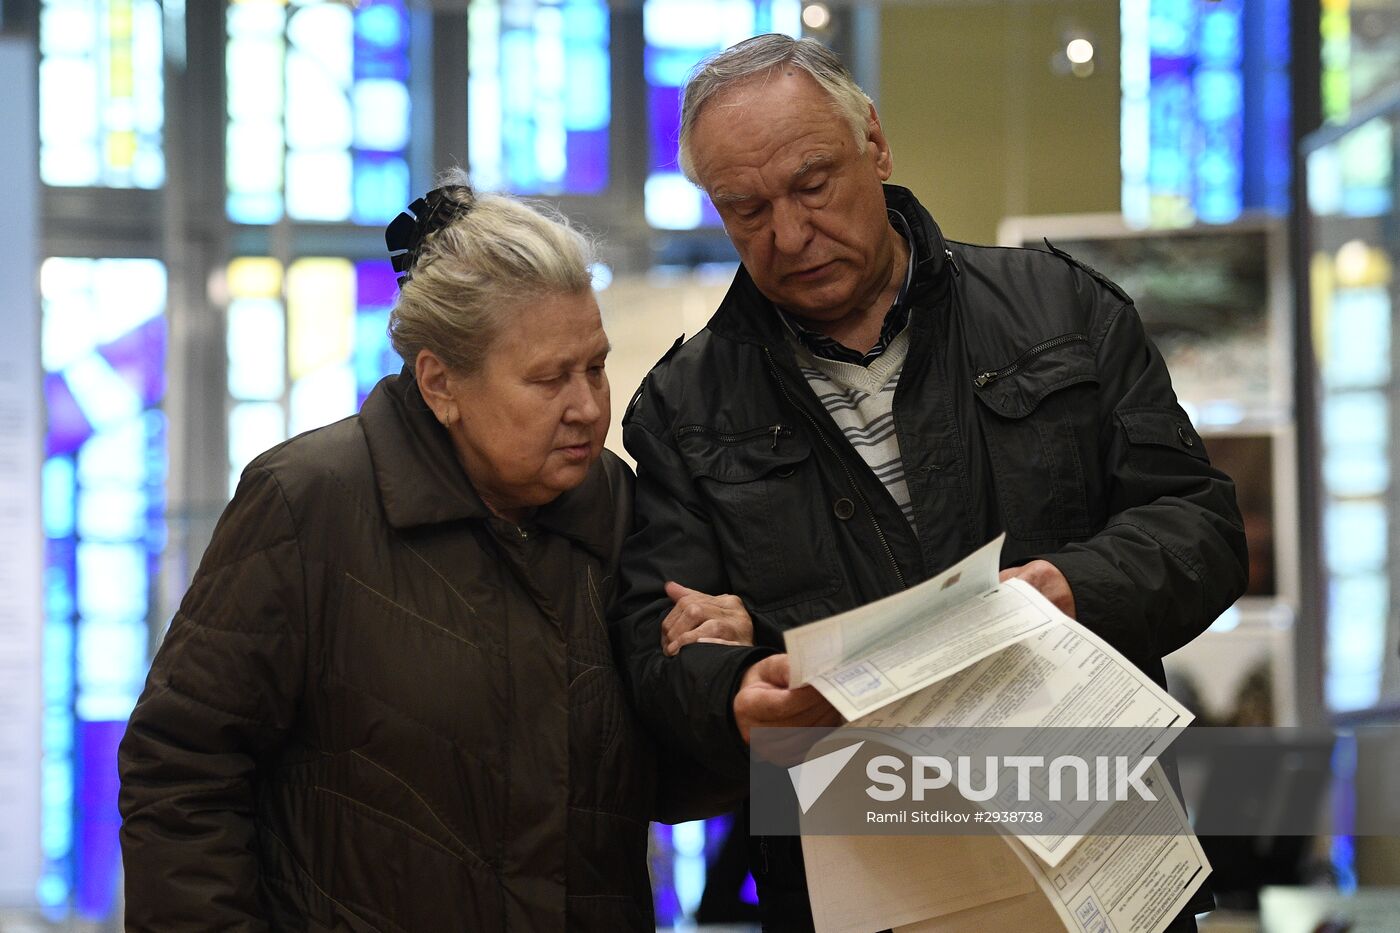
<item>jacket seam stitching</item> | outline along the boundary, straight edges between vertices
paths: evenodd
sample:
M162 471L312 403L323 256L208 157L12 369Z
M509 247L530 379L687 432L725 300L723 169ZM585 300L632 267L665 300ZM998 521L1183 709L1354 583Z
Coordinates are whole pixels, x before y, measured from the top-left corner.
M357 910L321 887L309 870L297 860L292 850L283 839L268 827L264 826L260 828L285 851L292 866L318 893L347 912L366 923L376 926L367 918L360 911L373 909L362 906ZM291 882L271 875L264 875L265 882L279 884L285 887L290 886ZM403 932L401 928L389 921L385 920L394 929Z
M479 651L484 650L474 642L444 626L429 619L422 615L390 598L376 589L347 570L343 572L347 578L388 606L401 612L415 620L438 631L447 636Z
M399 775L356 749L352 749L349 754L360 759L383 772L406 789L425 806L432 817L453 840L465 851L475 858L485 867L491 867L488 863L478 855L474 851L441 817L432 803L407 781Z
M319 784L303 785L314 791L339 799L352 808L386 819L431 847L463 863L467 862L460 853L455 852L451 849L405 820L379 808L370 805L354 797ZM490 867L486 863L482 862L482 867ZM291 784L295 782L285 782Z
M297 522L284 488L276 474L270 469L261 466L260 472L264 473L272 483L283 506L297 551L299 576L298 587L302 594L301 639L303 648L302 681L303 693L306 684L311 683L311 669L313 652L309 650L311 609L310 603L311 595L306 583L306 556ZM301 704L299 695L297 705Z
M1108 332L1124 310L1131 306L1133 302L1121 300L1105 317L1104 322L1093 339L1091 347L1096 356L1102 347Z

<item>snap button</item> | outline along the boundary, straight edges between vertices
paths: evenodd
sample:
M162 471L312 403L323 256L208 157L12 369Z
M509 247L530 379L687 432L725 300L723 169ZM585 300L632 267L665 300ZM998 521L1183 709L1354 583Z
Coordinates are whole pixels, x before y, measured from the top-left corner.
M794 466L789 465L778 468L775 472L776 477L784 478L792 476L794 472Z
M834 504L834 513L836 517L842 520L848 520L854 515L855 511L854 503L849 499L844 497L837 500Z
M1183 425L1177 425L1177 431L1178 435L1184 445L1189 448L1194 447L1194 441Z

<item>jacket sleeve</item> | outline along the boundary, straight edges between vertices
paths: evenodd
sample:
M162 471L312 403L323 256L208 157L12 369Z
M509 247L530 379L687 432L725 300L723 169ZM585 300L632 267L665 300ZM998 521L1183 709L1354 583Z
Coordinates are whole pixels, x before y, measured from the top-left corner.
M770 649L698 644L685 647L674 657L666 657L660 645L661 623L672 606L663 589L668 579L711 594L731 592L718 543L679 452L658 425L666 423L649 410L657 406L650 384L646 385L624 421L624 444L638 465L633 529L624 546L620 570L620 596L612 614L614 639L631 696L646 726L666 749L728 781L747 781L747 751L732 718L732 702L746 668L774 651Z
M209 929L255 931L267 929L259 901L253 782L259 759L282 742L296 714L303 683L306 608L302 558L286 500L275 478L265 470L249 469L216 528L208 550L156 656L119 748L121 832L126 888L127 930Z
M1163 358L1146 336L1134 306L1118 299L1096 320L1096 357L1100 380L1100 447L1109 499L1106 526L1093 537L1042 557L1057 566L1070 584L1079 620L1140 664L1171 653L1201 633L1244 592L1247 576L1245 538L1232 480L1209 464L1203 442L1176 400Z

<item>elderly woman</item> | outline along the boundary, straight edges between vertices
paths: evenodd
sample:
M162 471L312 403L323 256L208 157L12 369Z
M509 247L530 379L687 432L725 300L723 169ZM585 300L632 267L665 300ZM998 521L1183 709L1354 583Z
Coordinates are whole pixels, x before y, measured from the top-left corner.
M576 231L508 197L475 195L460 178L419 200L388 229L402 286L389 329L406 368L375 387L358 415L289 440L249 464L161 647L120 749L128 930L651 930L653 926L645 853L656 782L652 755L623 699L602 616L630 511L631 472L602 446L609 426L608 343L590 286L588 242Z

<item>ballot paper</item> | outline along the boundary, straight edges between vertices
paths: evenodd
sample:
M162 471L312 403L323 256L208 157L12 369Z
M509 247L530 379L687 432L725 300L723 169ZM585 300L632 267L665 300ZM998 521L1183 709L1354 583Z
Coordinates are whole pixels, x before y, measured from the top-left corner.
M845 933L891 929L897 933L980 933L985 930L1050 931L1061 928L1078 933L1159 933L1183 910L1209 874L1210 866L1175 796L1166 792L1155 802L1117 804L1108 833L1088 840L1057 868L1048 868L1013 840L995 840L1001 850L965 847L966 838L909 837L897 851L875 850L880 837L812 837L816 864L807 870L818 930ZM978 880L978 872L994 864L1004 872L1001 884L970 887L965 894L932 903L933 898L904 892L946 869L953 878ZM844 861L839 886L820 876ZM881 870L851 871L852 857ZM1021 871L997 861L999 854L1018 859ZM1148 778L1167 785L1159 765Z
M812 685L849 721L911 694L1053 624L1048 602L1027 600L1024 588L997 584L1003 535L925 583L862 607L787 631L784 636L793 686Z
M1024 743L1013 753L1053 757L1070 728L1099 755L1121 754L1135 758L1156 758L1195 716L1099 637L1062 614L1025 583L1013 580L1001 586L1024 589L1023 598L1058 618L1051 625L960 672L849 724L853 738L870 729L882 729L875 740L897 745L890 727L945 728L974 729L1004 727L998 738L1014 733ZM1050 802L1044 793L1031 799L1045 813L1044 832L1018 835L1025 847L1053 868L1106 815L1111 801ZM983 750L979 745L964 743L958 753L976 757ZM908 748L913 755L926 752L927 748Z
M1068 617L1024 581L997 582L1001 537L933 579L887 599L785 633L793 684L812 684L850 722L838 732L853 740L879 729L879 741L891 742L891 727L988 729L1015 727L1031 749L1039 739L1055 742L1054 729L1067 728L1131 735L1134 746L1123 753L1154 759L1194 717L1101 638ZM814 916L819 930L849 931L900 928L947 931L994 928L1064 928L1092 933L1156 933L1165 927L1203 882L1210 869L1162 772L1155 762L1148 773L1161 791L1155 801L1076 801L1047 808L1048 819L1034 832L1011 837L889 836L803 836ZM979 885L977 871L1009 853L1023 866ZM929 881L931 877L963 879L945 891Z
M1080 842L1059 865L1049 869L1012 840L1011 850L1019 856L1067 930L1089 933L1160 933L1187 904L1208 876L1211 868L1159 763L1153 765L1147 780L1163 791L1154 802L1131 800L1115 803L1095 835Z

